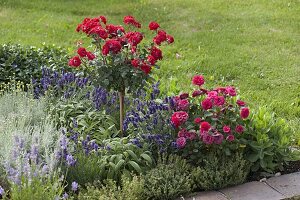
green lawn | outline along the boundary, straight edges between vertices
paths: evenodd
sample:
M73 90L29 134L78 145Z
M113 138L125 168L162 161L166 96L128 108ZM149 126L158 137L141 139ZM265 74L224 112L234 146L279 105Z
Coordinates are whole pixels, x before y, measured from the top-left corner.
M42 43L54 44L74 50L76 41L84 36L75 32L76 25L85 17L90 16L106 15L111 23L121 23L124 15L132 14L145 25L151 20L156 20L171 34L175 37L175 44L165 48L165 58L161 65L162 69L157 73L163 79L163 83L169 83L168 79L178 80L177 86L179 90L189 87L191 76L196 73L201 73L212 80L210 85L227 84L233 84L239 88L245 100L250 101L252 106L267 105L279 115L289 120L293 127L299 131L300 127L300 27L300 0L213 0L209 1L203 0L109 0L88 0L84 1L68 0L53 0L49 1L39 0L0 0L0 43L12 42L38 46ZM180 54L181 58L176 58L176 53Z

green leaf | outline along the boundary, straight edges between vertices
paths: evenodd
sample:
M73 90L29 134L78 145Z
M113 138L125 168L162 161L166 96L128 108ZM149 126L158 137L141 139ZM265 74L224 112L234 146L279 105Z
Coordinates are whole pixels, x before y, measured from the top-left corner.
M134 161L130 161L128 162L135 170L136 171L139 173L143 172L142 171L139 165Z

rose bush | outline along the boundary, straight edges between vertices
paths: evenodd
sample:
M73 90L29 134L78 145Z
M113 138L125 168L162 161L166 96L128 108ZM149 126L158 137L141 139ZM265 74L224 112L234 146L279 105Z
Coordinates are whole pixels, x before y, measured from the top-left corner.
M198 87L191 94L187 93L183 93L173 98L174 103L173 108L174 112L171 117L171 121L176 130L177 134L176 144L179 150L183 152L184 156L189 157L193 159L202 148L206 149L211 147L224 148L225 153L230 154L232 150L238 148L238 142L234 142L238 139L241 138L247 127L247 119L250 113L250 111L245 102L237 98L237 91L233 86L219 87L209 90L203 87L205 81L203 75L197 75L192 78L192 84Z
M162 60L163 56L161 49L159 48L163 43L170 44L174 42L174 38L161 29L159 24L156 22L150 22L149 26L149 30L153 32L154 36L151 43L147 44L143 42L145 35L141 32L133 30L136 28L140 28L143 26L132 16L125 16L123 21L126 26L126 29L120 25L108 24L105 16L102 16L94 18L86 18L77 26L76 31L85 33L89 37L91 38L95 48L93 52L87 51L84 47L80 46L77 51L78 56L71 58L68 65L75 68L82 66L82 70L87 72L94 78L94 82L104 87L108 90L112 89L119 92L120 104L120 128L122 133L122 129L124 110L124 97L125 93L135 91L138 89L143 89L146 84L153 81L153 79L150 75L154 67L159 68L156 64L159 60Z

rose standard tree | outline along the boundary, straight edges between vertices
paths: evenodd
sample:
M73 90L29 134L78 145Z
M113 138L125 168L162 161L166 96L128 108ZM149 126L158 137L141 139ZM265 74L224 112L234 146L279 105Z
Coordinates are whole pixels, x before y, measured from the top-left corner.
M87 50L83 47L79 47L77 51L78 55L70 59L69 66L77 68L77 67L82 66L83 70L89 72L94 79L94 82L107 89L108 90L114 90L119 92L120 108L120 130L123 135L124 98L126 92L129 93L138 89L143 89L147 83L153 82L151 75L153 67L158 68L157 61L162 60L163 56L160 47L163 43L170 44L174 42L174 38L161 29L159 24L155 22L150 22L148 28L155 35L150 43L142 42L145 36L142 32L134 30L141 28L141 24L132 16L125 16L123 21L127 29L120 25L107 24L107 19L103 16L93 18L85 18L82 23L78 25L76 31L85 33L88 37L92 39L92 43L95 47L93 52Z

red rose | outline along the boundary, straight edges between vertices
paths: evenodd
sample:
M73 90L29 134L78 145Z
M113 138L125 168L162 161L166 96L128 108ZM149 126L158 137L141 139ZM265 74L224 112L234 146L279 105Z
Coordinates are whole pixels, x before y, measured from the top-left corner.
M153 21L149 23L149 29L152 30L157 30L160 26L157 22Z
M87 52L85 48L81 47L79 48L78 48L77 52L80 57L85 57L87 54Z
M135 20L136 19L132 16L125 16L123 20L124 24L132 25L138 28L141 28L141 24Z
M151 72L152 68L151 66L145 63L143 63L140 68L141 68L141 69L145 74L149 74Z
M184 129L181 129L178 133L178 137L185 137L185 135L187 131L187 130L183 128Z
M159 30L157 35L153 38L153 42L158 45L159 45L163 42L167 40L167 35L165 31L161 30Z
M178 139L177 137L176 143L178 148L184 148L186 144L186 139L183 137L179 137Z
M223 134L219 133L217 133L213 135L215 145L216 144L221 144L223 142L224 138Z
M192 78L192 82L194 85L201 86L205 83L204 77L201 75L196 75Z
M223 132L226 133L230 133L231 129L229 126L223 126Z
M213 101L216 106L220 106L224 105L225 101L225 98L222 96L217 96L213 98Z
M201 103L202 108L205 110L211 109L213 105L211 99L209 98L205 98L207 99L204 99Z
M226 138L227 141L231 142L235 140L235 139L234 135L230 134L226 137Z
M181 125L186 122L189 116L187 115L189 114L183 111L177 111L179 112L174 112L171 117L171 121L173 125L177 128Z
M213 135L212 137L210 134L205 133L205 135L204 133L201 137L204 143L207 144L212 144L214 141Z
M211 98L211 97L215 97L219 94L215 91L208 91L207 94L207 96Z
M101 21L105 24L107 23L107 20L105 16L101 16L99 17Z
M125 37L127 38L128 42L129 43L133 46L135 46L139 44L143 39L143 37L142 33L138 32L129 32L127 33L126 33Z
M230 95L231 96L236 96L236 92L234 87L230 86L229 86L227 87L226 88L226 93Z
M169 35L167 35L166 38L168 43L170 44L174 42L174 40L173 36Z
M163 58L162 55L162 51L156 47L152 47L151 50L150 54L157 60L161 60Z
M204 93L204 92L200 90L197 90L192 93L192 97L196 97L201 95L206 93Z
M157 60L153 57L155 56L149 55L148 54L147 60L151 65L155 65L156 61Z
M112 39L107 41L106 42L103 46L102 51L103 56L104 55L106 55L110 52L114 53L115 54L119 53L120 52L122 47L120 42L118 40Z
M245 119L249 116L250 112L248 107L245 107L241 109L240 114L241 118L244 119Z
M196 133L191 131L185 133L185 138L189 139L190 140L194 140L196 137Z
M189 97L189 94L187 93L184 93L180 94L179 98L180 96L180 99L185 99Z
M195 118L194 121L194 123L199 124L201 123L202 119L200 118Z
M243 133L244 131L244 127L240 125L237 125L235 129L236 132L239 133Z
M134 59L132 60L131 61L131 65L135 67L138 67L140 62L138 59Z
M70 65L68 66L76 67L80 66L81 62L80 58L78 57L80 56L74 56L74 57L70 59L68 64Z
M118 32L122 32L124 33L125 31L123 27L119 25L115 25L109 24L110 25L106 25L106 29L109 34L114 37L117 36Z
M245 106L246 104L244 101L238 100L235 102L240 106Z
M87 56L88 60L94 60L96 56L91 52L87 52Z
M95 26L97 27L92 28L90 32L88 33L91 34L95 34L99 36L100 38L104 39L104 40L108 38L108 34L106 30L100 26Z
M211 126L208 122L204 121L205 122L201 122L200 127L201 132L205 132L210 131L208 130L212 127Z
M177 110L188 110L189 108L189 101L186 99L184 99L180 100L182 99L179 100L175 103L177 103Z

